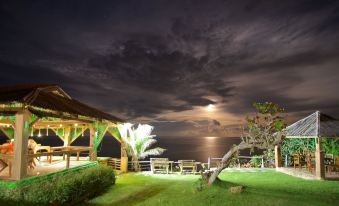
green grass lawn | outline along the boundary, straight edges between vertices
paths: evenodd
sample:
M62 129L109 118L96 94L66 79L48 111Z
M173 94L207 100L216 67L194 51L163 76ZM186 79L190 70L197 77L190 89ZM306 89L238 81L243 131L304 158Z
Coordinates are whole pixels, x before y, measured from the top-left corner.
M197 190L199 183L199 175L146 175L139 173L132 173L120 175L117 180L116 185L112 186L107 192L83 205L155 205L171 205L175 206L186 205L192 205L196 206L201 205L289 205L339 205L339 181L327 181L305 180L273 171L266 172L224 172L219 176L222 181L202 191ZM241 185L246 187L245 192L234 194L229 192L228 188L235 185Z

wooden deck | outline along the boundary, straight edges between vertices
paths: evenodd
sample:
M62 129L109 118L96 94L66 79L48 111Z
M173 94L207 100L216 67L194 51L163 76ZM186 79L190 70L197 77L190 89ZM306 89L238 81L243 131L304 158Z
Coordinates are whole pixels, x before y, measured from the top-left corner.
M52 162L50 163L46 156L42 156L40 160L41 161L35 161L36 165L34 169L28 169L28 176L35 176L48 173L59 171L65 169L66 169L67 163L67 159L65 160L64 161L62 156L54 156ZM69 164L69 168L75 167L84 164L89 163L89 157L79 157L78 161L76 156L71 156L70 159ZM11 179L13 178L9 177L9 173L8 166L5 170L0 173L0 179L3 180L13 180Z

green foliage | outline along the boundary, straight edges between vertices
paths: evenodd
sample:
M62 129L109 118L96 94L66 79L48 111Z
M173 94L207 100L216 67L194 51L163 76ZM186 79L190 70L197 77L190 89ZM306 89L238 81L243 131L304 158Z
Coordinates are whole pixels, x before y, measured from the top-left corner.
M339 154L339 139L335 138L323 138L322 141L322 147L326 154L333 154L334 156L338 156Z
M267 114L276 115L278 113L284 112L284 109L279 106L278 104L271 102L267 102L259 103L261 102L256 102L252 104L257 110L259 113L263 114Z
M149 148L157 142L154 138L155 138L155 135L151 135L153 128L152 126L145 124L144 125L140 124L139 124L137 128L135 129L132 124L126 123L126 124L117 126L119 130L122 138L124 142L126 142L128 146L128 151L129 155L137 157L139 159L143 159L148 156L151 155L158 155L162 154L165 150L161 148L158 147L154 148Z
M287 155L291 156L294 154L302 154L306 151L313 152L315 151L315 139L313 138L286 138L283 142L281 149L282 156L283 155Z
M261 156L257 155L254 156L253 155L250 161L251 167L260 167L261 165Z
M152 126L145 124L139 124L137 128L133 128L133 124L127 123L123 124L118 125L118 129L121 137L123 141L127 144L127 151L128 155L132 157L132 159L134 170L138 171L139 169L139 159L143 159L151 155L158 155L162 154L165 150L165 149L159 147L153 148L149 148L157 142L154 138L155 138L155 135L151 135L153 128Z
M286 125L283 120L278 114L285 111L277 104L270 102L259 103L257 102L252 105L257 109L256 115L246 118L247 124L245 129L244 129L242 137L243 143L253 146L252 151L254 147L262 149L267 149L272 148L276 144L280 143L283 136L282 130L284 129Z
M8 188L0 188L0 200L3 201L16 202L19 206L19 203L23 205L48 205L49 203L62 204L68 202L76 203L95 196L106 190L107 188L115 183L115 175L112 168L100 165L96 166L74 172L55 176L51 179L47 179L39 182L34 182L28 186L20 185L16 188L12 189Z
M275 156L274 151L273 149L268 149L269 150L265 150L263 153L263 155L265 162L265 167L274 167L275 165L275 158L274 160Z

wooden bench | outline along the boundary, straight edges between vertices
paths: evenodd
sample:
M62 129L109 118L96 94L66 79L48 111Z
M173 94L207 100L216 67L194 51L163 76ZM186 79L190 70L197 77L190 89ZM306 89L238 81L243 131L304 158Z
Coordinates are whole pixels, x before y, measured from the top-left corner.
M169 163L170 163L168 159L169 158L150 158L151 170L153 174L157 172L166 172L167 175L169 172Z
M182 174L186 172L189 172L195 174L197 170L197 162L196 164L195 160L178 160L180 169L180 173Z

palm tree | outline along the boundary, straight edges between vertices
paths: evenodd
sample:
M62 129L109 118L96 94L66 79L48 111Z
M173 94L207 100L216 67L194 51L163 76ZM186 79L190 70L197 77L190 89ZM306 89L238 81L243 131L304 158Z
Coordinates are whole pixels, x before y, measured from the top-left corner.
M153 148L149 148L157 142L154 138L155 138L155 135L151 135L153 128L152 126L145 124L139 124L137 128L133 128L133 124L129 123L124 123L126 124L119 124L118 127L119 132L122 139L127 145L127 152L132 158L132 164L135 171L139 171L139 160L145 158L150 155L160 155L166 150L164 149L159 147Z

